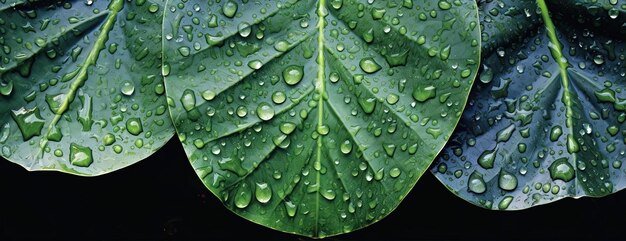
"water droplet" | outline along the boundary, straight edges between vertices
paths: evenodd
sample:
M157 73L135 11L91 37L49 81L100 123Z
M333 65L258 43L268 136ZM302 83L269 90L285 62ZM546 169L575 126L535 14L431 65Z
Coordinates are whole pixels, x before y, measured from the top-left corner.
M485 169L490 169L494 167L494 163L496 156L496 151L495 149L493 150L487 150L485 151L479 156L478 161L477 161L480 166Z
M397 168L393 168L389 171L389 175L393 178L397 178L401 173L401 170L400 169L396 167Z
M478 173L475 171L470 174L467 184L468 182L468 188L470 192L473 192L477 194L481 194L485 192L486 190L486 185L484 180L482 174Z
M295 130L296 126L297 125L291 122L284 122L280 124L279 129L283 134L288 135L292 133Z
M499 187L503 190L508 191L512 191L517 188L518 182L517 178L513 175L503 170L501 170L499 176Z
M223 14L227 17L232 18L234 17L238 9L238 4L233 1L228 1L223 5L222 10Z
M126 128L128 132L136 136L143 132L143 128L141 120L138 118L129 118L126 123Z
M376 98L359 98L358 101L359 104L365 113L370 114L375 110L376 102L377 102Z
M419 86L414 89L414 90L412 94L413 98L419 102L425 102L425 101L433 98L436 97L436 87L434 86L429 86L423 87Z
M344 154L348 154L352 151L353 145L349 140L345 140L340 146L340 151Z
M92 154L92 150L88 147L81 146L77 144L71 142L70 147L70 163L73 165L81 167L87 167L91 165L93 161Z
M362 70L367 73L370 74L378 72L381 68L381 67L373 58L369 57L367 58L365 58L361 59L359 65Z
M259 201L261 203L266 203L270 201L272 196L272 191L268 184L266 183L256 183L255 196L258 202Z
M294 217L296 213L297 209L297 206L290 201L285 201L285 206L287 213L289 217Z
M272 94L272 101L276 104L281 104L285 102L286 100L286 96L284 92L280 91L277 91Z
M442 1L439 1L438 5L441 10L447 10L451 8L451 4L448 2L444 0L440 0Z
M289 48L289 43L286 41L280 40L282 41L279 41L274 44L274 48L276 51L283 52L287 51Z
M121 90L122 94L126 95L127 96L131 96L134 92L135 88L133 84L133 83L126 81L122 84Z
M394 144L387 143L383 143L383 149L384 149L386 154L390 157L393 157L394 154L396 149L396 145Z
M251 201L252 198L252 194L250 188L246 183L242 183L242 184L235 195L234 200L234 202L236 207L242 209L247 207Z
M17 110L12 110L11 114L15 122L16 122L21 133L24 141L30 140L32 137L40 135L44 125L45 121L41 117L39 108L35 107L31 109L25 109L23 107Z
M263 63L259 60L253 60L248 63L248 67L250 67L252 69L256 70L260 69L263 65Z
M283 70L282 74L283 78L288 85L295 85L299 83L303 78L304 73L303 68L302 66L290 65Z
M553 142L557 141L563 133L562 130L561 126L558 126L558 125L551 128L550 136L550 140Z
M334 200L336 196L336 193L331 189L327 189L329 190L325 190L321 192L320 192L322 196L326 199L330 201Z
M511 196L505 196L500 202L498 205L498 209L503 210L507 209L510 205L514 198Z
M321 125L317 127L317 133L323 136L328 134L330 132L330 128L326 125Z
M103 141L104 145L108 146L113 144L116 140L115 136L113 134L107 133L109 134L105 134L104 138L103 136Z
M494 76L493 69L485 65L483 65L483 70L481 73L479 78L481 82L486 84L491 82L493 79L493 74Z
M196 104L196 98L193 90L189 89L185 89L187 90L184 90L180 100L183 107L186 111L190 111L194 109Z
M570 154L572 154L576 153L580 151L580 147L578 143L572 134L568 134L567 137L567 149Z
M256 113L259 118L265 121L271 120L274 116L275 115L275 111L274 108L267 103L265 102L263 102L259 104L256 110Z
M515 130L515 124L512 124L507 127L499 131L496 136L496 141L499 142L505 142L509 140Z
M567 158L562 158L555 160L548 168L552 179L555 180L559 179L564 181L567 182L571 181L575 176L575 171L572 165L569 163Z

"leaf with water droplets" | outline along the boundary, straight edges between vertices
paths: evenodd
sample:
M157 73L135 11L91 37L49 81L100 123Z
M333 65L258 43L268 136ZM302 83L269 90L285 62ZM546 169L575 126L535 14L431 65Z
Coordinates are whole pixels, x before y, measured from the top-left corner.
M115 0L111 1L9 1L0 3L0 100L0 142L1 156L30 170L54 170L84 176L100 175L128 166L152 154L169 140L173 134L161 75L161 29L163 2L130 1Z
M613 8L626 10L626 1L597 1L559 1L529 0L523 1L497 1L482 3L481 9L496 9L482 12L483 25L510 26L520 23L521 29L511 28L489 29L497 36L516 35L520 32L532 34L513 39L508 43L497 41L484 45L482 50L497 49L484 56L482 76L489 80L477 84L470 96L469 105L461 120L458 131L452 138L449 145L431 171L454 193L476 205L491 209L522 209L551 202L567 197L604 196L626 187L626 169L622 164L626 150L626 132L620 130L626 127L626 96L624 92L626 79L626 41L622 36L615 35L623 25L623 18L612 18L609 13ZM528 12L530 20L495 18L493 23L486 21L497 12L514 10ZM534 23L541 20L544 26L536 28ZM598 21L608 23L599 28ZM606 31L614 27L616 31Z
M312 1L228 1L171 0L166 8L165 40L164 63L168 95L175 105L170 108L178 134L194 168L204 183L232 211L252 221L281 231L315 237L329 236L352 231L378 221L394 210L427 168L447 140L459 119L478 68L480 42L479 38L477 8L474 1L395 0L391 1L342 0Z

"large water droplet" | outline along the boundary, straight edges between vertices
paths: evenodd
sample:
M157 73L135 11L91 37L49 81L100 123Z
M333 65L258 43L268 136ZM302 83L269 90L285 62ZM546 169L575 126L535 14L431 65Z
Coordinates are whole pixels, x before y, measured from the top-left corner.
M238 9L238 5L236 2L232 1L228 1L223 5L222 10L223 14L227 17L232 18L234 17Z
M419 86L414 89L414 90L412 94L413 98L418 101L421 102L425 102L425 101L433 98L436 97L436 87L434 86L427 86L425 87Z
M252 197L252 193L250 187L245 183L243 183L237 191L234 198L234 202L236 207L242 209L247 207L251 201Z
M485 169L490 169L494 167L494 163L496 156L496 151L495 149L493 150L487 150L485 151L479 156L478 161L477 161L480 166Z
M256 113L259 118L265 121L271 120L274 116L275 115L275 111L273 107L267 103L265 102L263 102L259 104L256 110Z
M559 179L564 181L567 182L571 181L575 176L575 171L572 165L569 163L567 158L562 158L555 160L548 168L552 179L555 180Z
M143 132L143 128L141 120L138 118L129 118L126 123L126 128L128 132L136 136Z
M180 100L183 107L186 111L190 111L195 108L196 102L194 91L190 89L185 89L187 90L184 90Z
M486 184L483 178L482 174L479 173L475 171L469 176L468 181L468 188L470 192L475 192L473 193L481 194L485 192L486 190Z
M562 131L562 127L557 125L551 128L550 136L550 140L553 142L557 141L559 139L563 132Z
M258 202L259 201L261 203L266 203L270 201L272 196L272 191L270 187L267 183L256 183L255 196Z
M123 95L130 96L134 93L135 89L134 84L128 81L125 81L122 85L121 89L120 89Z
M92 150L88 147L81 146L77 144L71 142L70 147L70 163L73 165L81 167L87 167L91 165L93 161L92 154Z
M349 140L345 140L340 146L340 151L344 154L348 154L352 151L353 145Z
M360 68L365 72L370 74L378 72L381 68L381 67L373 58L370 57L361 59L359 64Z
M518 182L517 178L513 175L503 170L501 170L499 176L499 186L502 190L511 191L517 188Z
M288 85L295 85L299 83L303 78L304 73L303 68L302 66L290 65L283 70L282 74L285 81Z
M23 107L17 110L12 110L11 114L14 120L17 124L19 129L20 130L24 141L30 140L32 137L40 135L42 130L45 123L40 114L40 111L38 107L35 107L31 109L25 109Z

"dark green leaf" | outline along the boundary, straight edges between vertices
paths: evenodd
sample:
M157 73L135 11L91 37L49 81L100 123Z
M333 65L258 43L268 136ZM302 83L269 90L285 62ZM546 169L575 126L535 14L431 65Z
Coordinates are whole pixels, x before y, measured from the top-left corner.
M125 167L147 157L163 145L174 134L166 109L166 99L160 70L161 62L161 29L163 2L139 0L90 1L3 1L0 5L0 103L0 147L2 156L31 170L55 170L85 176L99 175Z
M442 148L460 117L478 66L480 39L475 1L357 1L353 0L303 1L208 1L169 1L166 13L165 39L164 68L168 95L177 104L171 110L176 129L194 168L204 183L229 209L249 220L281 231L315 237L323 237L352 231L378 221L396 208Z
M499 50L486 57L480 79L482 83L476 85L470 97L469 106L462 118L457 132L432 170L441 181L454 193L475 204L486 208L516 210L547 203L567 197L604 196L622 189L626 186L626 165L622 165L626 151L625 145L626 97L626 47L624 35L618 38L613 37L611 26L622 26L623 20L616 18L604 28L596 27L597 16L605 14L610 22L612 8L626 10L626 1L601 1L595 6L606 6L610 2L612 7L586 7L603 13L592 13L585 11L575 14L565 6L576 6L586 1L551 1L547 7L543 0L536 0L544 22L538 30L529 25L525 31L529 34L525 39L499 47ZM518 1L499 1L507 8L517 8L528 3Z

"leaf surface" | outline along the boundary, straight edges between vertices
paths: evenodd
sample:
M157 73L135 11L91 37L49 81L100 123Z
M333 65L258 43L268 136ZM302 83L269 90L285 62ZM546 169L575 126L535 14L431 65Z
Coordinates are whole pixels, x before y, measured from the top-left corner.
M55 170L78 175L89 176L104 174L130 165L150 155L167 142L174 133L167 111L163 82L160 72L161 60L161 29L163 2L139 0L133 1L91 1L9 1L0 3L0 111L0 152L3 157L30 170Z
M351 0L289 1L187 1L172 0L167 4L165 31L164 73L168 95L176 105L170 109L180 139L195 170L207 187L230 209L246 219L281 231L315 237L323 237L352 231L378 221L394 210L431 163L450 135L460 116L477 69L480 50L477 9L474 1L357 1Z
M471 95L468 107L462 118L456 133L431 171L453 192L467 201L489 209L512 210L527 208L565 198L586 196L601 197L622 189L626 186L624 158L625 148L626 95L624 94L626 69L626 37L613 37L618 28L606 29L610 26L621 26L624 21L613 17L612 9L626 9L626 1L614 1L606 8L608 1L598 1L596 5L586 1L537 1L501 1L500 11L520 8L534 2L536 7L528 10L539 15L543 22L538 29L528 24L524 32L531 33L524 38L500 46L483 61L483 69ZM600 15L607 17L604 21L623 21L599 28L596 24ZM570 8L585 10L576 14ZM590 13L591 8L603 13ZM504 35L512 29L502 29Z

